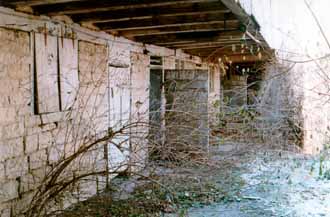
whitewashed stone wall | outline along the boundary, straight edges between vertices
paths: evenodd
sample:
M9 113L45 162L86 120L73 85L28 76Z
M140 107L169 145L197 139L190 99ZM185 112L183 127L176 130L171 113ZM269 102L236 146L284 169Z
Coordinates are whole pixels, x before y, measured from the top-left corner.
M142 120L148 116L149 78L149 57L143 54L144 49L148 50L151 55L165 56L169 68L175 67L175 58L188 62L192 68L201 63L199 58L190 56L180 51L176 52L172 50L151 45L143 45L121 38L117 38L101 32L94 32L83 28L77 25L71 25L53 21L49 18L26 15L6 8L0 8L0 140L0 216L9 216L20 212L28 205L36 187L41 183L46 173L61 159L75 152L86 140L90 136L95 134L102 135L107 129L125 120ZM128 158L126 153L120 155L117 151L108 146L109 153L104 154L104 144L100 145L73 164L72 170L64 173L71 177L73 170L76 175L84 171L100 171L106 169L107 164L127 160L144 160L146 153L144 147L137 147L136 155ZM59 82L61 88L59 92L47 89L48 78L34 76L36 71L42 73L40 66L36 70L35 57L36 53L41 56L40 51L35 49L35 33L43 41L58 40L60 62L56 64L53 59L45 58L44 63L55 64L62 73ZM73 202L84 199L89 196L104 188L106 177L94 177L81 183L72 190L73 194L61 206L66 207ZM35 94L45 90L47 94L42 98L46 100L50 98L57 100L61 92L62 109L58 104L48 104L42 110L36 111ZM35 78L39 82L45 82L40 90L34 84ZM123 67L117 70L109 69L109 63L113 66ZM50 77L52 77L54 68L48 67ZM51 87L56 87L58 83L49 83ZM148 132L144 127L141 137ZM122 77L126 82L118 82ZM57 59L54 55L48 53L52 58ZM128 115L126 109L130 110Z
M29 168L34 167L33 162L28 163L28 154L33 155L32 159L38 154L37 150L39 149L38 138L32 129L27 130L24 126L34 126L40 124L37 119L29 118L25 118L25 114L30 112L31 104L29 91L31 91L31 79L29 66L31 62L30 43L29 34L24 32L16 32L2 29L0 33L1 54L0 59L0 71L1 77L0 81L1 85L0 91L1 97L0 117L1 123L1 136L0 157L1 191L0 200L1 204L0 209L4 209L4 202L15 199L20 197L24 190L28 190L29 185L24 185L19 190L19 181L25 181L18 177L27 176ZM7 214L11 211L6 210Z
M107 54L106 47L97 47L101 45L90 44L83 42L79 43L80 78L75 101L71 110L58 111L57 104L47 108L54 112L48 112L36 114L34 110L33 67L33 58L31 33L0 28L1 53L0 64L2 68L1 72L2 76L1 82L4 82L0 88L1 96L1 113L0 124L1 128L0 147L0 160L1 172L0 181L1 185L0 190L1 216L18 213L27 205L28 198L32 195L34 188L42 182L45 175L56 163L73 153L86 141L84 137L107 130L107 112L108 107L106 97L106 78L104 84L102 77L107 76ZM74 163L74 171L76 175L87 170L103 169L105 165L103 153L95 151L80 159L78 163ZM89 195L96 192L97 183L89 183L88 191ZM56 101L56 95L52 95L52 100ZM88 190L80 185L79 189ZM90 190L92 185L95 190Z
M261 32L270 46L276 50L277 59L279 64L288 68L292 68L288 74L290 76L292 93L292 97L301 97L301 113L303 120L304 142L304 151L308 153L318 153L329 140L329 123L330 118L329 89L329 63L330 59L329 57L330 47L328 41L330 37L330 28L328 8L330 7L330 2L326 0L309 0L305 1L301 0L238 0L247 11L255 16L261 27Z
M221 97L221 73L220 66L217 64L213 64L208 67L209 72L209 107L208 105L209 111L209 122L211 127L213 126L217 126L219 123L220 103Z

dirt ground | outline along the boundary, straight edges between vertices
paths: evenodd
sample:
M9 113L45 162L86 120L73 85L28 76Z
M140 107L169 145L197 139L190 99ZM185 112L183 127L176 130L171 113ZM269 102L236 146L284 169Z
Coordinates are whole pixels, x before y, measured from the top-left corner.
M263 216L268 217L272 216L305 217L330 216L330 175L329 171L330 165L325 153L319 156L312 157L292 152L264 148L263 144L258 146L241 144L239 145L228 144L215 148L213 158L218 162L226 161L232 163L234 168L232 172L237 174L244 182L244 183L231 201L223 201L207 206L189 209L187 216L192 217L256 217Z
M117 178L112 181L114 191L107 192L83 203L63 216L86 216L147 217L273 217L305 217L330 216L330 162L328 158L329 154L324 154L314 157L287 151L271 149L264 145L228 143L212 147L210 164L206 165L167 168L159 167L153 174L153 181L149 182L150 172L145 173L146 179L142 176L133 178Z

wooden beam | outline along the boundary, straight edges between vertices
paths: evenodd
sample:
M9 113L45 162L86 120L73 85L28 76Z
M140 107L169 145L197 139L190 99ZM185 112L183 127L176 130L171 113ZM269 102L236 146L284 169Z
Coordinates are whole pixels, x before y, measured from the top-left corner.
M131 8L111 11L111 13L108 11L90 12L92 13L74 14L72 15L72 19L76 22L91 22L120 21L151 18L154 16L162 15L165 16L193 15L198 13L202 14L209 13L228 13L231 11L220 2L214 2L192 3L188 2L188 3L176 5L168 6L154 6L146 8Z
M126 30L119 31L117 32L121 35L128 36L140 36L149 35L166 34L170 34L176 32L181 32L188 31L192 32L196 31L201 31L222 30L228 30L237 29L240 27L240 23L236 20L231 20L226 22L226 24L222 21L217 21L201 23L192 23L190 24L188 23L184 25L180 24L179 26L164 26L152 28L142 29L138 29Z
M189 47L188 45L182 46L173 46L173 48L179 48L185 50L192 50L190 51L199 50L212 49L222 47L230 48L231 49L233 45L235 45L238 50L241 45L241 42L239 41L228 41L227 43L225 42L208 42L203 44L201 43L192 43ZM246 41L245 44L252 45L253 45L253 41L249 41L248 44Z
M217 38L211 41L210 40L202 41L198 41L190 39L184 40L179 40L168 42L159 42L157 45L169 47L178 48L189 47L189 45L201 44L210 43L216 43L214 42L224 43L228 42L229 43L239 42L241 40L241 36L239 35L235 36L220 36Z
M258 53L256 52L251 53L249 50L240 51L242 50L239 49L235 51L232 50L232 47L229 43L228 45L212 46L208 47L190 48L183 48L183 50L196 53L203 52L209 53L210 50L217 50L217 54L226 55L255 55Z
M10 0L6 2L4 1L0 1L0 5L2 2L8 5L17 6L30 6L43 5L47 5L63 3L67 3L83 1L85 0Z
M139 16L125 17L117 19L108 19L105 17L100 17L96 19L91 19L91 21L86 21L88 22L91 22L95 24L100 23L114 22L121 21L128 21L132 22L140 20L149 19L154 19L154 17L158 17L160 16L164 18L167 17L186 16L194 16L199 15L197 16L204 15L219 14L230 13L230 11L226 9L220 9L218 10L201 11L191 12L171 13L161 13L153 15ZM80 23L82 23L82 21L81 20ZM106 13L109 14L109 12ZM83 22L87 22L85 21L83 21ZM78 22L79 22L79 21L75 21Z
M128 32L133 31L131 32L137 31L141 33L144 31L147 33L142 35L149 35L147 34L149 30L152 31L155 29L177 28L183 27L187 28L198 25L202 25L217 24L224 23L224 21L192 21L190 22L181 23L177 23L162 25L157 25L143 26L139 26L133 27L135 26L121 28L113 29L115 28L109 29L103 29L103 31L108 32L117 32L121 33ZM237 22L237 20L232 20L227 22ZM141 35L142 34L139 34L137 35Z
M207 23L197 24L176 26L169 26L144 29L128 30L118 31L118 35L122 35L122 36L131 38L132 37L136 36L157 35L171 34L175 33L194 32L216 31L234 30L238 29L240 25L237 21L228 22L225 26L223 21L221 21L217 23L210 23L212 24Z
M249 41L245 41L244 44L240 43L235 43L235 47L233 48L232 44L215 44L211 41L209 46L205 45L206 46L196 46L192 45L191 47L182 47L181 49L190 54L199 56L204 57L206 56L210 58L222 56L243 56L245 60L245 56L258 56L259 51L258 50L258 45L253 42L255 41L251 40Z
M170 42L176 43L179 41L185 41L189 40L197 42L210 42L218 40L222 37L230 35L238 35L241 33L240 32L236 30L234 31L213 31L199 32L179 33L163 35L141 36L135 37L136 41L150 44L163 45L164 42L168 43L168 46L171 46Z
M221 1L227 8L231 10L232 13L236 15L239 20L249 28L249 30L254 32L260 28L259 24L250 16L249 16L241 6L241 5L234 0L221 0Z
M114 30L118 31L138 29L143 29L154 28L174 26L183 26L187 24L202 24L215 22L219 23L220 21L224 22L236 20L236 18L233 14L229 13L222 13L220 14L203 14L187 15L172 17L164 16L160 15L152 18L143 19L132 21L119 21L100 23L96 23L96 26L103 30Z
M266 53L262 53L262 55L261 56L255 55L221 55L221 54L214 57L215 59L219 59L220 58L224 59L227 64L229 62L226 62L226 59L229 59L227 60L232 62L230 63L240 63L257 62L264 62L270 60L271 56L267 55Z
M194 40L189 39L191 40L180 40L172 42L161 42L157 44L160 46L169 47L178 45L183 44L196 43L196 41Z
M181 43L172 45L174 49L175 48L182 48L182 49L186 48L195 47L212 46L228 45L228 44L232 45L233 44L240 44L241 42L241 37L234 37L236 38L228 39L222 39L210 42L199 42Z
M116 1L108 0L87 0L83 1L75 1L71 3L63 3L48 5L38 5L34 7L35 11L41 14L47 14L51 15L58 14L76 14L89 13L101 11L110 11L126 9L143 8L147 8L159 6L168 6L185 4L189 3L212 2L218 2L218 0L137 0L130 1L128 0L114 0Z
M233 52L230 48L232 47L228 45L220 45L218 46L209 47L199 48L194 48L190 49L186 48L181 49L183 50L190 53L199 54L203 54L210 55L212 52L217 50L217 51L219 54L221 50L221 53L229 53Z
M207 56L213 52L217 49L221 49L221 47L217 47L219 48L211 48L203 50L183 50L187 53L189 53L189 54L198 56L203 57Z
M270 59L271 59L272 55L269 53L261 51L261 55L248 53L244 53L244 54L236 52L230 52L226 51L220 47L219 48L192 51L193 50L183 50L187 53L191 55L199 56L203 59L207 61L218 61L219 58L221 58L223 62L228 63L238 63L255 62L266 61Z

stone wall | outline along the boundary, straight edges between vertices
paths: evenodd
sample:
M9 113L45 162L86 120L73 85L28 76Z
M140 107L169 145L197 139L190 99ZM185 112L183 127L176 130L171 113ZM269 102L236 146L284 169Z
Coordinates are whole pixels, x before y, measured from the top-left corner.
M31 104L30 95L31 87L30 64L32 59L30 49L30 38L28 33L24 32L18 32L2 29L0 33L1 42L1 55L0 59L1 75L1 86L0 90L1 96L1 124L1 145L0 151L1 167L0 171L1 177L1 207L3 210L5 206L4 202L19 198L24 192L29 190L29 185L24 185L20 184L27 176L29 170L39 166L34 164L34 159L40 154L45 154L45 152L38 152L43 146L45 142L41 137L39 149L39 139L35 132L38 130L32 127L28 130L24 126L36 126L40 124L40 120L32 118L26 118L25 115L31 111ZM28 162L28 156L30 156L30 162ZM11 211L6 210L7 214Z
M274 64L287 69L287 73L291 91L285 93L293 97L288 101L297 103L301 105L300 114L302 125L303 137L303 150L307 153L318 153L329 141L329 110L330 106L329 99L329 61L328 54L330 49L329 44L330 27L328 10L330 2L326 0L313 0L309 1L293 0L289 1L285 0L272 0L268 1L258 0L241 0L239 1L247 12L254 15L261 27L261 32L271 47L275 49L277 60Z
M209 112L209 122L211 127L213 126L217 126L219 122L218 116L220 111L221 90L221 73L220 66L217 64L213 64L215 65L210 65L209 69L209 106L208 104Z
M239 75L231 75L230 79L224 79L222 83L223 85L223 93L224 101L230 106L234 108L236 108L240 106L243 106L247 104L247 76Z
M0 201L3 208L1 217L9 213L15 214L23 209L25 203L24 199L29 197L36 186L41 184L47 172L51 171L58 163L77 151L79 147L89 142L86 137L91 137L97 132L101 133L107 129L107 112L108 106L106 98L107 80L102 78L107 77L107 54L106 47L94 44L79 42L79 80L76 85L76 96L72 103L72 108L59 111L56 103L47 108L51 112L37 113L35 107L39 105L34 103L40 90L36 83L41 82L42 76L37 81L33 75L33 50L32 33L3 29L0 29L1 49L0 60L2 79L3 84L0 89L2 98L0 123L1 127L0 147L1 177L1 190ZM94 171L104 169L105 164L102 152L92 151L85 157L81 157L78 162L73 163L74 167L69 170L77 175L87 169ZM52 101L58 102L60 96L55 90L49 90L57 93L52 96ZM90 194L96 192L95 184L90 183L94 190L88 189ZM63 84L61 91L68 91ZM74 71L78 74L78 68Z
M270 64L266 66L264 77L258 95L258 101L256 108L259 114L260 114L257 120L257 129L264 142L275 148L282 148L291 150L303 147L303 133L302 126L303 128L302 107L303 95L301 91L297 90L293 84L300 79L294 71L290 71L290 67L279 64Z
M174 67L176 58L189 63L192 68L201 63L200 59L183 53L151 45L143 45L121 38L117 38L104 33L91 31L78 26L55 22L47 18L33 17L0 7L0 84L0 216L8 216L18 214L29 205L35 189L43 183L47 173L53 171L59 163L93 141L107 134L109 127L116 129L131 121L142 120L148 116L149 56L142 53L146 49L153 55L166 56L169 67ZM114 172L119 165L146 161L145 138L149 130L145 127L135 131L142 143L127 137L115 137L116 141L126 141L124 151L104 143L99 144L72 162L71 166L63 172L60 179L69 180L82 174L87 171L99 172L106 171ZM65 200L51 205L65 207L104 189L108 177L103 175L94 175L70 188L70 195L64 195ZM133 142L140 146L130 146ZM134 148L134 152L129 152L130 148Z

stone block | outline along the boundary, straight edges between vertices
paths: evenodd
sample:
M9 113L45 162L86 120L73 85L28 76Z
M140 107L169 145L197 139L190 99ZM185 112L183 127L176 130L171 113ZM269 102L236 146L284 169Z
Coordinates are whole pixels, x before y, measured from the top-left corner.
M40 127L43 133L44 132L51 131L55 130L58 126L57 122L53 123L49 123L41 125Z
M5 167L4 163L0 163L0 183L4 181L5 179Z
M7 205L0 205L0 216L3 217L11 217L11 211L9 206ZM1 198L1 195L0 197ZM1 199L0 200L1 202Z
M29 192L32 190L33 190L40 184L40 180L36 179L33 175L34 174L29 173L22 177L21 176L20 185L20 193L24 193Z
M52 147L48 148L48 159L50 164L58 163L62 158L63 160L65 156L64 149L64 144L62 145L53 145Z
M1 184L0 186L1 198L4 200L1 202L4 202L12 200L19 197L18 190L18 184L17 180L13 179L11 180L9 180Z
M7 179L15 179L18 177L24 176L24 175L28 173L28 164L27 157L25 156L21 156L15 158L6 160L5 163L5 175Z
M67 112L52 112L54 113L43 114L39 117L41 117L41 120L42 124L54 123L56 122L63 121L65 116L67 116Z
M28 128L39 126L41 124L41 120L40 115L27 115L24 117L25 125Z
M38 126L30 126L32 127L27 127L25 132L27 136L28 135L33 135L41 133L41 128Z
M39 149L43 149L49 147L53 144L55 144L55 140L54 142L55 137L52 133L48 131L49 132L43 132L39 134Z
M0 162L2 162L6 160L7 159L13 158L18 156L22 156L24 153L24 151L23 138L18 138L16 139L4 140L0 146Z
M13 123L4 125L1 130L1 138L4 139L9 139L21 137L25 134L24 122L20 122L19 120L21 119L17 118L18 121Z
M18 90L20 86L19 81L12 80L7 77L2 78L4 79L0 79L0 94L6 96L10 96Z
M25 137L25 153L29 154L30 153L37 151L39 146L39 138L38 134L33 134L35 135L29 135Z
M26 180L27 178L29 182L33 185L37 185L43 182L44 179L47 172L48 167L42 167L35 169L31 169L29 172L29 176L24 176Z
M39 150L30 154L29 157L29 169L31 170L36 169L47 166L48 160L48 151L46 149L42 149L40 150Z
M15 122L17 118L17 116L16 109L12 107L6 108L4 108L0 107L0 119L2 124L6 124Z

